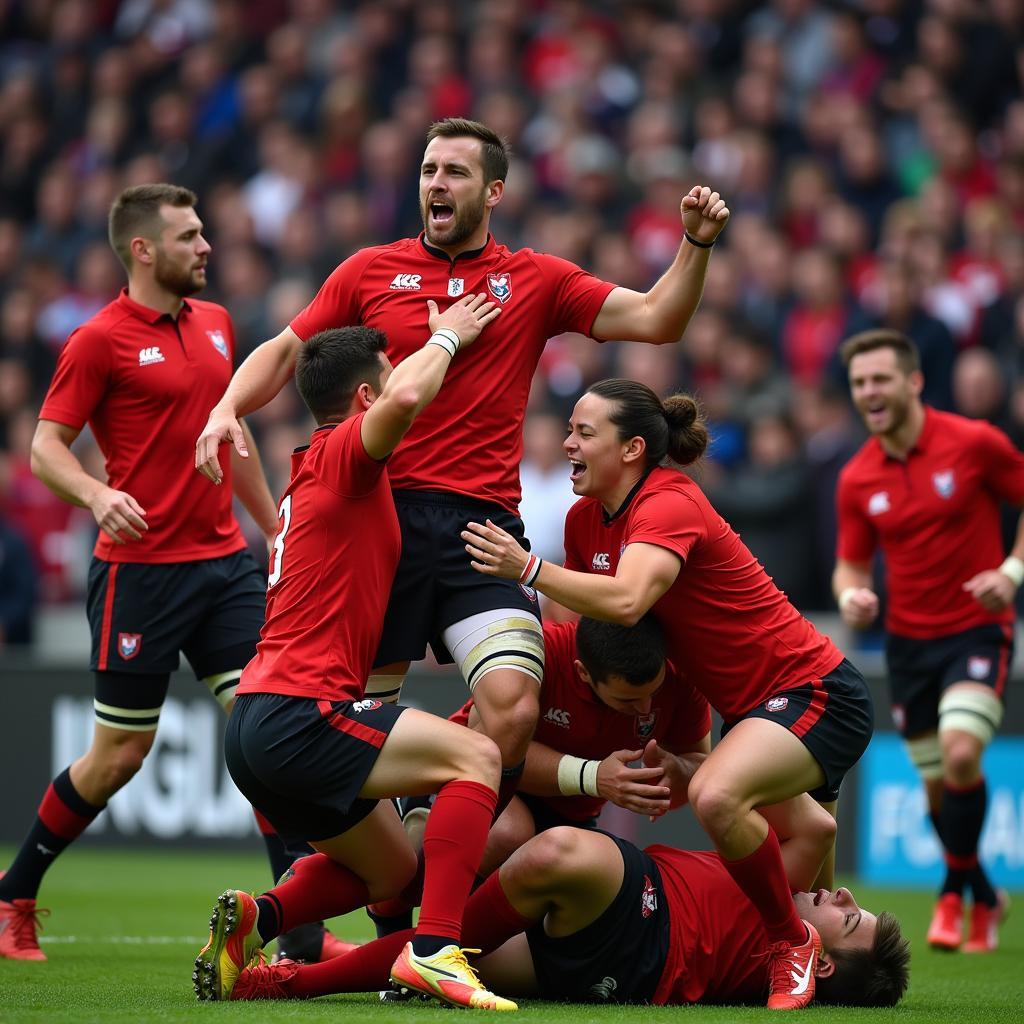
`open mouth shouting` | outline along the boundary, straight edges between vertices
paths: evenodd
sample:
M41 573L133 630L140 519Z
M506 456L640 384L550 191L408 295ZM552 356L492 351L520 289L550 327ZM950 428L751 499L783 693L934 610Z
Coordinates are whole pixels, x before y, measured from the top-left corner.
M443 200L432 200L428 206L428 214L430 225L435 228L444 228L452 224L455 220L455 209L451 204Z
M577 459L569 458L570 470L570 480L574 483L580 480L587 468L585 463Z

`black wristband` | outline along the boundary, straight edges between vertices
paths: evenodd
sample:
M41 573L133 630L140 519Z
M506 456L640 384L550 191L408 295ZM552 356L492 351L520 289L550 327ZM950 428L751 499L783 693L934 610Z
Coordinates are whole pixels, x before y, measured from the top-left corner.
M696 239L687 232L684 231L684 236L687 241L694 246L703 249L710 249L716 243L717 239L710 242L703 242Z

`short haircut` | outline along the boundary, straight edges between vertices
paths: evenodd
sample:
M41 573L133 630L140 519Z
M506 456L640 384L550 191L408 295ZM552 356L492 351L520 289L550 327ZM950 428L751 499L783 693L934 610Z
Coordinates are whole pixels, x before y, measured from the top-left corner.
M654 617L648 614L632 627L584 617L578 621L576 640L576 654L595 683L607 682L609 675L619 676L631 685L642 686L651 682L658 674L665 660L664 636L660 625Z
M870 949L828 951L827 955L834 961L836 970L829 976L818 978L816 982L815 999L820 1003L857 1006L888 1007L896 1005L906 990L909 978L910 942L902 933L898 919L890 913L883 912L878 915L874 941Z
M920 354L913 341L903 333L891 329L879 328L864 331L850 337L840 346L840 354L844 365L848 368L852 359L859 354L883 348L893 349L898 364L905 374L920 370Z
M164 225L160 212L161 206L184 207L196 207L197 195L187 188L165 183L156 183L129 187L119 194L112 205L108 219L108 236L110 244L127 271L131 268L131 240L135 237L158 238Z
M425 140L428 144L436 138L450 138L469 137L478 139L482 145L482 167L485 184L497 180L505 181L508 173L510 153L509 144L502 137L482 123L464 118L450 117L431 124Z
M364 382L370 383L379 394L382 366L381 355L386 349L386 335L378 329L364 326L353 326L325 330L314 335L301 346L296 362L295 381L300 394L318 423L343 418L359 385Z

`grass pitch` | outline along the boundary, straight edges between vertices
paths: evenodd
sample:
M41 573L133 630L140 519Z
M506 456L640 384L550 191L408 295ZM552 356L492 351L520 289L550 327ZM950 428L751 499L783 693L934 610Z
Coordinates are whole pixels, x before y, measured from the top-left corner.
M74 1022L177 1022L352 1021L411 1024L452 1020L455 1010L423 1004L381 1006L374 995L329 997L307 1002L197 1004L191 986L192 960L205 940L210 910L217 895L227 887L263 890L269 881L266 861L258 855L204 854L177 851L123 852L81 847L70 851L55 864L45 883L40 904L54 908L52 917L44 919L42 941L49 963L0 962L0 1021L4 1024ZM964 1024L1018 1024L1024 1020L1024 897L1018 895L1014 911L1003 929L1001 950L991 956L945 955L929 951L923 940L931 910L932 894L856 888L858 899L873 910L890 909L901 918L914 947L910 992L901 1005L893 1010L846 1010L826 1007L806 1009L790 1019L796 1020ZM760 1008L701 1007L665 1008L569 1006L529 1000L516 1016L523 1021L624 1024L639 1022L743 1022L779 1018ZM332 922L334 932L354 942L369 939L373 932L363 912ZM13 850L0 848L0 863L6 863Z

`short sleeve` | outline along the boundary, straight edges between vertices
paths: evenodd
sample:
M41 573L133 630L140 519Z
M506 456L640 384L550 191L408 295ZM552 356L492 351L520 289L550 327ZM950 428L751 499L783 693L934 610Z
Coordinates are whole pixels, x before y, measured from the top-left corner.
M587 572L587 567L580 553L577 541L579 537L580 531L578 527L580 502L569 508L565 521L563 537L563 546L565 555L563 564L564 568L579 572Z
M303 342L323 330L359 324L361 320L358 298L358 289L363 273L378 251L370 249L358 252L340 264L328 277L310 304L291 321L290 327Z
M844 471L839 478L836 497L837 525L837 559L858 564L863 564L871 560L877 547L877 537L875 531L857 498L857 490Z
M998 498L1014 505L1024 505L1024 456L1002 431L988 424L979 424L978 459L984 470L985 485Z
M564 259L546 254L534 253L546 280L554 282L551 300L552 318L551 335L573 332L590 336L594 322L608 295L616 286L600 279Z
M709 534L705 519L698 505L688 496L677 491L656 491L637 498L625 539L625 544L645 543L661 547L673 552L685 563L695 545Z
M361 438L361 423L365 412L346 420L333 430L325 445L318 476L327 487L339 494L352 497L359 497L373 490L386 468L386 460L380 461L373 459L366 451Z
M112 376L111 341L103 334L90 326L83 326L72 333L60 354L55 372L39 415L40 419L51 420L80 430L90 418L109 390Z

